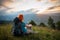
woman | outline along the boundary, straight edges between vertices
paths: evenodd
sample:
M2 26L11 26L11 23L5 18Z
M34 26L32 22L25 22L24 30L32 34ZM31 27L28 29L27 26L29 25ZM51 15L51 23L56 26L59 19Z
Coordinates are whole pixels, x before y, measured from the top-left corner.
M19 16L14 19L14 25L13 30L13 34L16 35L16 36L22 34L20 35L24 34L27 34L27 29L25 27L25 23L23 22L23 18L24 19L22 14L19 15Z
M24 22L23 21L24 18L22 14L20 14L18 18L19 18L20 22L19 21L19 26L20 26L23 33L26 34L27 33L27 29L24 27L26 26Z

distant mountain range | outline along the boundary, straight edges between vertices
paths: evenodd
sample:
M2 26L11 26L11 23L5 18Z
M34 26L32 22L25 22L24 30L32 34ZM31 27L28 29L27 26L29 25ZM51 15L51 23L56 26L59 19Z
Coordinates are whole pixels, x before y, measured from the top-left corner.
M14 13L14 14L12 13L12 14L8 14L8 15L0 15L0 21L13 21L13 20L16 16L18 16L18 14L23 13L24 16L24 21L26 23L30 22L31 20L34 20L38 25L39 23L43 22L43 23L46 23L47 24L47 21L48 21L49 16L51 16L54 19L54 22L60 21L60 13L51 13L51 14L36 14L35 12L33 12L31 10L28 10L28 11L20 11L20 12L16 12L16 13ZM12 14L13 14L13 15Z
M39 19L38 23L39 21L47 24L48 18L51 17L52 17L52 18L56 24L57 21L60 21L60 13L54 13L50 14L46 15L48 14L41 14L37 15Z

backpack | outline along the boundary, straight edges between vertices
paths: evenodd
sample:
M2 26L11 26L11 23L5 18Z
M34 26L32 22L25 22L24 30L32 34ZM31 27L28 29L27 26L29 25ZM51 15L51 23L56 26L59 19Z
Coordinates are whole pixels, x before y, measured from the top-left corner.
M21 35L23 33L20 25L21 25L21 24L18 18L16 17L14 20L14 24L13 31L13 35L16 36Z

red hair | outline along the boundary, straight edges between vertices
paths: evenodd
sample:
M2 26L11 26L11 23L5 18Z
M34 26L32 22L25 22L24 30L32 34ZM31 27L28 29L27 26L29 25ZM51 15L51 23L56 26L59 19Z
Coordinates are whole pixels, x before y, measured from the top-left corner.
M22 21L23 21L23 14L20 14L19 16L19 20Z

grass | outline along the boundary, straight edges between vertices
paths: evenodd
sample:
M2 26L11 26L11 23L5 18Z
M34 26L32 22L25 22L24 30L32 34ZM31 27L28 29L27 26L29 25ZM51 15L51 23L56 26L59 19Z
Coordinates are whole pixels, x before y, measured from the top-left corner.
M11 32L12 24L2 24L4 25L0 25L0 40L60 40L60 31L52 29L47 27L42 27L34 26L31 28L35 31L38 31L38 33L29 35L28 36L16 37L11 34Z

